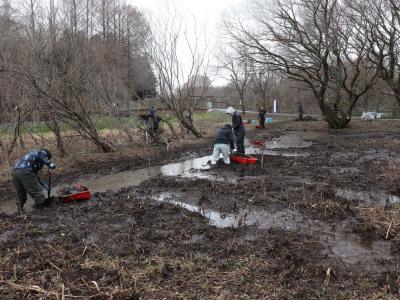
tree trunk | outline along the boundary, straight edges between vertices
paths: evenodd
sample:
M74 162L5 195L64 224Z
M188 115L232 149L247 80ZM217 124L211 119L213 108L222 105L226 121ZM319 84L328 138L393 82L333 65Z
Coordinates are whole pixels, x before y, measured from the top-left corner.
M399 90L395 89L393 89L394 95L395 93L395 98L397 102L397 103L400 107L400 88Z
M193 124L188 121L185 117L178 113L176 113L177 118L181 125L192 133L195 137L200 138L202 137L202 134L197 130Z
M92 138L93 143L102 151L105 153L108 153L113 152L114 149L112 147L108 142L99 137L95 138Z
M352 108L348 109L344 109L340 107L336 113L334 107L328 104L327 104L322 100L320 100L319 103L320 108L330 128L334 129L338 129L345 128L350 121L351 119L351 114Z
M56 138L57 146L60 156L63 157L65 156L65 150L61 134L61 131L58 122L54 116L52 112L50 115L50 118L48 126L52 131L54 134Z
M240 96L240 100L239 98L240 102L240 104L242 111L243 116L246 112L245 111L244 95L244 94L241 93Z
M198 138L201 138L202 136L202 134L192 125L194 124L189 124L186 122L182 122L181 124L195 136Z

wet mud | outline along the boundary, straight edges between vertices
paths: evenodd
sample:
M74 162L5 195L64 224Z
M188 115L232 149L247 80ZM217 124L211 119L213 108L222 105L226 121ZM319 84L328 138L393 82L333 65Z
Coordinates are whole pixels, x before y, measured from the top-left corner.
M202 299L207 298L230 299L240 298L255 299L267 298L278 299L358 299L374 295L378 298L395 299L399 294L399 229L396 222L399 198L397 181L390 179L399 175L399 155L393 143L396 138L392 133L341 133L274 130L257 132L246 141L247 154L263 159L264 165L210 164L206 147L148 164L143 160L138 169L120 164L110 175L99 172L94 176L70 179L70 183L80 182L96 191L91 201L68 204L54 203L51 208L30 212L25 219L12 212L1 213L0 238L1 261L0 296L28 299L63 293L67 296L124 299ZM266 141L264 146L251 145L253 139Z

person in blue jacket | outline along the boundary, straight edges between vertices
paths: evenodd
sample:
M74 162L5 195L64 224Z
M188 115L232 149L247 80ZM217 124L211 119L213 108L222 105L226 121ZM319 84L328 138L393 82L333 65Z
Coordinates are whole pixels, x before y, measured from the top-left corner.
M27 193L34 199L34 208L41 208L46 205L46 198L43 192L43 188L50 188L40 183L38 172L46 165L49 169L53 169L57 166L51 162L51 153L46 149L42 149L38 150L33 150L21 158L15 165L11 172L12 180L17 192L17 208L21 213L27 200Z
M236 144L237 152L244 155L245 153L244 143L245 133L245 129L243 123L242 117L240 113L236 111L233 107L228 107L226 111L226 114L228 114L232 115L232 125L236 138Z
M214 141L213 155L212 156L211 164L216 164L220 157L221 152L223 156L223 160L225 164L230 164L230 150L234 148L233 135L232 131L232 127L230 124L226 124L224 127L219 130L217 136Z

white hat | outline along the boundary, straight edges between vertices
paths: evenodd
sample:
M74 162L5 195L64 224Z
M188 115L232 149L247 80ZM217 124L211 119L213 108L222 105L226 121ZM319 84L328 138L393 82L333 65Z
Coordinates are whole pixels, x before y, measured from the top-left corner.
M229 114L233 115L235 111L236 110L232 107L229 107L227 108L225 113L228 114Z

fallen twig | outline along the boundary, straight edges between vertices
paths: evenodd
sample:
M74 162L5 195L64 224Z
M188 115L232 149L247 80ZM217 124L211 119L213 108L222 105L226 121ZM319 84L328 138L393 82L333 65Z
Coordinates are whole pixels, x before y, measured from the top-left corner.
M389 226L386 233L385 239L387 240L390 232L390 230L392 226L392 222L390 222Z
M25 290L34 291L36 292L55 296L58 300L58 293L47 291L43 289L38 286L33 285L31 286L26 286L22 285L7 281L2 281L1 279L0 283L2 283L7 284L16 289L21 290Z
M61 272L62 270L53 263L50 261L46 259L47 262L58 271Z

